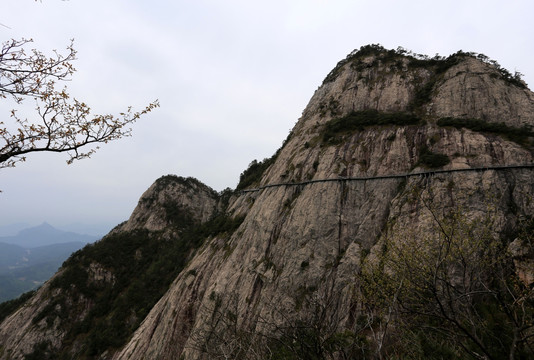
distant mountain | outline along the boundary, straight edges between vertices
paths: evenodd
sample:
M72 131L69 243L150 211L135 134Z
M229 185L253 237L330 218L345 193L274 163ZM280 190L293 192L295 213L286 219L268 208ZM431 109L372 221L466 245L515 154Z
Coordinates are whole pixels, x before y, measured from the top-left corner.
M57 230L46 222L38 226L20 230L17 235L0 237L0 302L14 298L41 285L53 275L67 258L74 252L84 247L87 243L94 242L98 237Z
M11 236L4 236L0 237L0 242L10 244L18 245L25 248L31 248L61 243L76 242L90 243L99 239L99 236L85 235L72 232L63 231L55 228L49 224L45 222L43 224L19 231L17 235Z
M15 235L21 231L22 230L31 227L31 224L27 223L14 223L12 224L1 225L0 228L0 237L11 236Z

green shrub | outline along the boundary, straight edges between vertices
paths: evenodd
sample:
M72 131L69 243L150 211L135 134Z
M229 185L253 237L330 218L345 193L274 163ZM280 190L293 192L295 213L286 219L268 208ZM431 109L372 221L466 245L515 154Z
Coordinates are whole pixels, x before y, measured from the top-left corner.
M370 45L366 45L361 47L357 50L352 51L347 57L339 62L336 66L326 77L323 81L323 84L335 81L335 80L341 73L343 67L348 63L358 68L362 66L361 59L365 57L371 56L375 56L379 57L383 61L389 61L400 57L400 56L404 54L395 50L388 50L379 44L372 44Z
M56 352L57 358L69 354L68 344L79 343L82 348L81 353L90 358L95 358L106 350L122 347L154 305L167 290L172 282L185 267L192 254L204 241L207 237L218 236L229 237L243 222L244 216L232 217L225 213L220 213L207 222L200 224L192 222L180 229L179 235L170 239L157 232L142 230L115 233L106 237L100 241L89 245L72 255L63 265L63 273L55 278L51 284L51 289L61 289L60 293L52 297L49 304L34 319L35 324L43 319L51 326L58 317L62 323L61 327L67 331L64 341L67 347ZM113 275L113 281L89 282L88 266L94 262ZM80 306L87 306L83 301L88 301L93 305L82 321L75 321ZM35 353L37 357L42 351L40 347Z
M513 75L507 70L502 67L495 61L490 59L483 54L479 54L472 52L465 52L461 50L449 56L444 57L437 55L431 58L425 55L417 54L399 47L395 50L389 50L378 44L372 44L361 47L357 50L352 51L346 58L340 61L324 80L323 84L335 81L342 72L345 65L350 64L350 66L358 71L362 71L370 67L375 67L380 64L385 64L395 68L404 68L405 64L411 69L426 69L430 70L431 75L426 83L420 84L412 101L409 107L410 111L414 111L430 101L432 91L435 85L441 77L447 70L456 65L466 58L474 58L495 67L494 77L502 79L509 84L523 89L527 88L526 84L521 78L522 74L517 72ZM372 55L375 59L370 63L362 61L363 59Z
M284 140L282 145L275 153L272 157L264 159L265 160L259 162L256 160L254 160L250 163L248 168L242 173L241 173L239 182L235 190L242 190L247 188L254 184L259 183L264 173L276 160L282 150L293 136L291 131L285 140Z
M393 125L397 126L416 125L421 123L421 119L412 114L404 112L380 112L376 110L370 109L350 113L345 117L333 119L326 123L323 133L323 142L327 144L336 144L340 142L342 136L358 130L362 130L366 127L371 126Z
M33 346L32 353L28 354L24 356L24 360L43 360L54 359L53 352L51 349L51 343L48 341L41 341Z
M450 160L448 156L444 154L434 153L428 149L425 145L420 151L418 164L430 168L437 168L442 167L450 163Z
M500 135L510 140L523 145L528 144L528 138L534 136L534 131L532 131L531 127L525 126L520 128L508 126L504 123L492 123L479 119L446 117L438 120L436 125L444 127L448 126L458 128L456 129L465 128L479 132L485 132Z
M249 165L247 169L240 175L240 180L235 190L241 190L259 182L265 171L269 166L273 164L275 159L272 157L259 162L257 160L253 160Z
M419 86L415 92L413 99L409 102L408 109L411 111L415 111L424 105L430 102L432 96L432 92L436 82L436 78L431 79L422 86Z
M474 58L485 63L492 65L497 71L496 75L510 84L522 88L528 88L522 78L522 74L516 71L513 75L496 61L491 59L486 55L473 52L465 52L460 50L455 53L445 57L437 55L431 58L426 55L418 54L400 47L396 49L386 49L379 44L364 45L358 49L353 51L344 59L340 61L324 80L322 84L334 81L341 72L341 68L348 63L355 64L356 68L361 64L361 60L365 57L374 56L383 63L388 63L393 64L398 67L402 64L402 59L408 59L407 64L409 68L423 68L433 70L435 75L440 75L456 64L460 63L463 58ZM377 64L376 60L373 65Z

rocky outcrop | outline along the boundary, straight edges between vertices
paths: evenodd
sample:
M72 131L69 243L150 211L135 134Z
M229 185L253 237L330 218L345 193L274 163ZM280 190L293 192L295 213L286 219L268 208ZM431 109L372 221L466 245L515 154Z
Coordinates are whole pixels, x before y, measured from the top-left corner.
M434 93L432 97L432 103L428 105L429 113L437 117L464 117L481 119L485 121L497 123L502 122L511 126L520 127L526 125L532 126L534 118L532 106L534 99L533 93L525 88L514 86L506 86L495 67L474 58L468 57L462 62L448 70L436 84Z
M118 234L141 229L164 234L181 234L174 226L185 222L205 222L223 209L227 220L239 218L238 227L217 227L216 231L204 231L204 241L125 345L115 353L108 352L103 358L124 359L187 359L227 357L253 358L255 346L245 339L261 342L289 335L281 330L294 329L305 321L314 321L313 326L336 336L351 331L361 322L362 268L383 253L389 239L433 239L437 222L459 212L469 225L492 215L487 229L501 242L509 243L517 237L517 229L522 219L534 216L532 168L456 172L389 178L379 176L387 175L534 163L529 126L534 126L534 95L528 89L504 76L500 68L481 57L462 53L446 59L425 59L373 47L364 47L338 64L315 93L282 148L270 159L250 187L278 184L258 191L236 192L231 196L219 197L199 182L185 179L156 182L143 196L129 220L113 231ZM529 281L532 253L523 251L519 240L510 245L521 277ZM0 325L0 342L6 350L18 348L14 341L8 340L9 325L21 315L14 314ZM99 281L113 281L102 268L91 265ZM464 126L442 124L441 117L464 121ZM481 129L470 124L505 124ZM362 333L362 344L368 341L370 334ZM525 132L518 137L516 130L521 128Z
M95 323L89 317L108 308L108 317L115 316L116 308L114 302L121 304L128 300L117 300L122 294L112 290L119 287L125 292L141 280L135 276L139 269L149 270L150 265L145 258L153 257L157 249L173 249L181 246L183 256L188 256L190 244L180 245L182 233L186 228L203 223L213 216L218 202L218 194L207 186L192 178L184 178L173 176L164 176L156 181L143 195L129 220L115 228L112 232L98 242L78 252L66 262L62 270L41 287L31 299L2 322L0 328L0 359L22 359L25 355L32 354L36 358L56 358L59 351L74 358L88 352L87 348L98 346L98 340L94 340L92 346L79 329ZM125 319L134 324L137 320L137 313L133 313ZM151 292L159 289L153 286ZM96 306L99 311L93 311Z
M192 178L185 178L173 176L164 176L147 189L140 199L137 206L131 215L128 221L120 227L119 231L130 231L136 229L145 229L151 231L159 231L168 229L177 219L172 217L178 214L182 217L186 216L191 218L182 220L188 221L190 220L204 222L211 218L217 204L217 194L214 190Z
M236 316L234 326L256 332L271 330L302 316L305 300L316 299L322 306L335 308L328 325L341 330L355 325L359 274L364 256L378 251L387 228L398 233L412 228L411 236L423 236L433 229L433 214L444 217L449 211L462 208L464 218L477 219L492 209L492 230L502 235L517 226L518 215L534 215L533 194L532 169L505 171L488 171L442 174L433 176L357 181L318 182L297 186L280 186L243 194L230 203L228 211L247 215L240 228L227 240L213 239L205 244L167 293L154 308L130 341L114 358L119 359L157 358L161 359L210 357L208 348L230 351L231 335L207 345L204 333L216 337L226 330L217 329L223 308ZM372 176L417 172L435 166L425 162L424 152L444 155L448 160L439 169L450 169L534 163L532 150L501 135L435 125L440 117L478 118L488 122L503 122L512 127L534 124L534 99L531 91L507 83L491 65L469 56L461 59L439 74L434 67L410 66L411 59L403 56L387 61L374 54L343 61L315 93L289 138L257 185L345 177ZM366 126L357 131L341 134L341 140L334 144L325 143L323 133L331 120L370 109L386 112L416 112L427 124ZM427 100L414 105L424 86L429 93ZM424 211L430 198L435 212Z
M5 359L23 359L25 355L31 353L36 345L46 342L53 342L52 344L56 346L60 345L62 341L64 333L60 330L53 327L49 327L44 319L38 322L34 321L36 315L43 311L49 304L49 300L47 295L45 295L49 285L45 284L26 304L2 322L0 330L1 357Z

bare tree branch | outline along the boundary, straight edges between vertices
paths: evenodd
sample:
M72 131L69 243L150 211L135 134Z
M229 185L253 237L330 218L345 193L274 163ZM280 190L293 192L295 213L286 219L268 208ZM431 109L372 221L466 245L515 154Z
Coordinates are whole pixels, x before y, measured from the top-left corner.
M0 146L0 168L13 167L20 161L25 161L27 154L35 152L65 152L69 154L68 163L88 157L98 149L97 145L132 135L130 125L142 116L159 106L158 100L151 103L141 111L135 113L131 107L118 116L110 115L93 115L89 106L83 102L70 97L66 88L57 89L57 82L68 81L75 70L71 62L76 59L76 52L73 47L73 41L69 44L65 55L55 51L53 56L48 57L36 49L26 50L27 46L33 42L31 39L5 41L0 50L0 98L12 97L18 105L28 99L33 99L36 103L37 117L32 121L18 116L17 110L13 109L11 113L12 123L8 126L0 120L0 138L3 142Z

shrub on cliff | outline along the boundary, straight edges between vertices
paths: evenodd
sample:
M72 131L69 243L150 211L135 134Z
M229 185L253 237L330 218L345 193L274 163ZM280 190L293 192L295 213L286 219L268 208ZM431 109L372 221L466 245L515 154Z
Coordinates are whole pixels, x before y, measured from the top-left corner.
M323 142L326 144L336 144L340 142L342 137L345 135L355 131L360 131L369 126L377 126L392 125L397 126L416 125L421 123L421 119L418 117L412 114L404 112L381 112L370 108L369 110L355 111L343 117L331 120L326 123L323 133Z

